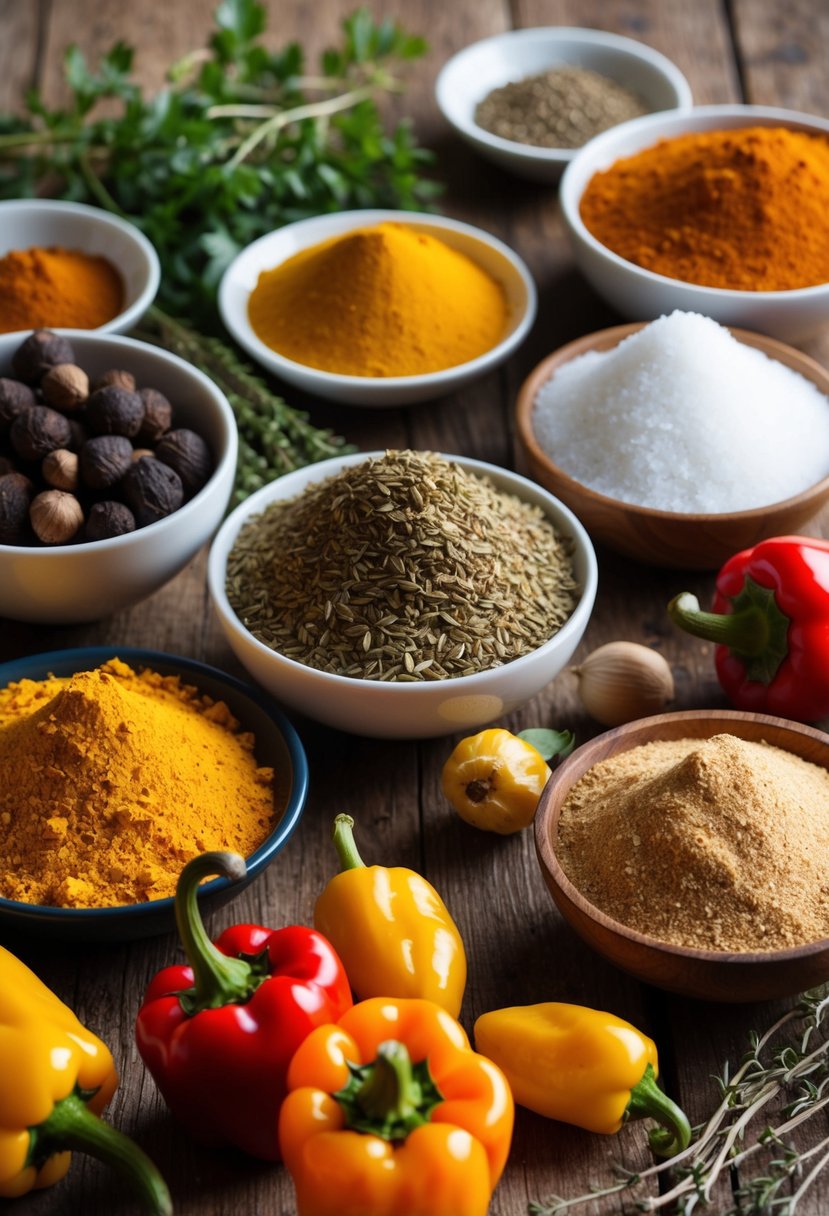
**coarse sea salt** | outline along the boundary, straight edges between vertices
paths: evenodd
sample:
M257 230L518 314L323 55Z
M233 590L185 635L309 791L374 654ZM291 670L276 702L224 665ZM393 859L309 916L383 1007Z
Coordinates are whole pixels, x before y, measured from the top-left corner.
M721 513L765 506L796 495L829 474L829 401L812 383L783 364L742 343L709 317L676 311L653 322L608 351L586 353L561 366L536 395L531 422L538 442L559 468L584 485L610 497L641 506L681 513Z

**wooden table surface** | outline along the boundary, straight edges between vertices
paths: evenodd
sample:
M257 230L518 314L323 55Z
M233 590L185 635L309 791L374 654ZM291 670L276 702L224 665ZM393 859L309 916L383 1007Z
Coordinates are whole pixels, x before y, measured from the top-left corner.
M519 384L539 359L566 341L620 320L591 291L575 270L560 218L555 188L522 183L477 160L443 124L432 97L434 76L448 56L478 38L519 26L562 25L597 27L638 38L670 56L687 75L697 104L743 101L829 114L829 8L823 0L558 0L387 0L372 6L429 37L430 55L413 66L409 93L394 105L414 118L421 142L439 153L438 173L450 184L442 209L496 233L524 256L540 288L540 313L532 335L507 367L446 400L402 410L366 411L345 407L315 413L363 449L406 446L460 453L510 467L514 465L513 407ZM409 743L353 738L297 721L312 764L311 792L303 822L285 853L239 900L212 920L215 931L232 919L276 925L310 922L315 898L335 865L328 834L335 811L355 814L366 860L415 867L433 881L457 919L468 949L469 981L461 1018L468 1030L479 1013L501 1005L560 1000L610 1009L648 1031L658 1042L665 1086L697 1122L707 1116L718 1100L713 1076L742 1056L750 1029L763 1029L784 1006L701 1006L640 985L590 953L563 923L546 892L535 860L531 832L500 839L463 825L442 800L438 775L454 739ZM133 1045L133 1024L144 987L159 967L179 957L176 940L169 936L135 943L77 948L26 943L19 952L113 1050L122 1078L108 1117L147 1149L169 1181L179 1216L272 1216L295 1213L293 1190L287 1171L228 1153L203 1151L171 1120ZM61 52L73 40L92 57L120 37L137 48L137 70L148 86L157 87L169 62L205 41L215 0L71 0L0 0L0 110L15 108L25 88L38 83L51 101L61 96ZM611 639L632 639L658 648L673 665L679 708L723 706L707 646L682 638L667 621L665 603L682 588L709 597L713 576L651 571L599 549L600 591L580 655ZM209 611L203 552L179 577L143 604L89 626L56 629L1 622L0 660L59 647L142 645L193 657L241 675ZM520 1216L533 1198L581 1193L594 1181L609 1180L613 1158L633 1168L647 1160L644 1125L634 1124L611 1140L519 1112L509 1164L490 1209L499 1216ZM89 1213L128 1216L137 1210L105 1168L78 1156L66 1181L9 1207L37 1216ZM353 8L352 0L269 0L269 37L273 46L297 37L313 51L336 40L339 19ZM542 695L503 723L513 730L536 724L573 728L582 742L600 729L579 710L572 675L562 674ZM798 1207L799 1216L829 1212L829 1180L820 1182ZM733 1205L726 1178L709 1211L726 1214ZM621 1211L621 1201L610 1199L581 1208L592 1216ZM806 349L829 363L829 332ZM801 1144L815 1143L828 1129L809 1124Z

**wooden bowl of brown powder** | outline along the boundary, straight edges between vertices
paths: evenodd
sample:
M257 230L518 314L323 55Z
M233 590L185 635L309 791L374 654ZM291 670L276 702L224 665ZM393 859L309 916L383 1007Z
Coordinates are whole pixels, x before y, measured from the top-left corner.
M805 990L829 979L829 734L773 716L730 711L695 710L655 716L616 728L584 744L553 774L541 798L535 819L535 846L545 882L563 917L592 948L622 969L655 986L690 997L729 1002L774 999Z

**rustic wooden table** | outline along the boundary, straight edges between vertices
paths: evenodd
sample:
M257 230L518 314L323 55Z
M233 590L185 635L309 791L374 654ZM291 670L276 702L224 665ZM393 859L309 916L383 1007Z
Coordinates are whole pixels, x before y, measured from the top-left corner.
M408 446L461 453L510 467L514 463L513 404L522 378L541 357L564 342L619 320L591 292L574 268L559 215L555 189L515 181L475 158L444 126L433 102L433 79L446 57L471 41L513 27L551 24L598 27L639 38L670 56L689 78L696 103L747 102L829 113L829 9L822 0L694 0L387 0L372 7L429 36L431 53L414 67L410 91L396 106L413 117L421 142L439 152L439 172L449 184L444 211L492 230L522 254L539 284L541 313L530 339L505 369L451 398L405 410L367 411L343 407L324 416L362 449ZM717 1102L714 1074L743 1055L750 1028L762 1029L782 1007L704 1006L643 987L591 954L562 922L541 881L530 832L503 839L479 833L462 824L441 799L439 775L452 739L413 744L348 737L298 721L312 763L311 793L302 826L284 854L238 901L214 919L216 930L231 918L274 925L310 921L316 895L334 867L328 831L335 810L355 813L366 859L418 868L439 888L462 929L471 965L462 1019L468 1029L480 1012L507 1003L562 1000L611 1009L650 1032L658 1042L666 1088L699 1122ZM134 1049L133 1024L144 987L158 968L179 955L170 936L130 944L74 948L31 943L19 947L23 956L112 1048L123 1078L108 1117L147 1148L169 1181L179 1216L295 1213L292 1183L283 1168L198 1148L172 1120ZM106 0L0 0L0 110L15 108L25 88L37 82L51 101L61 95L61 52L73 40L92 56L120 38L137 47L137 71L150 88L160 85L166 64L204 41L215 0L136 1ZM600 550L600 592L581 654L610 639L636 639L662 651L674 667L678 708L724 705L706 647L678 636L665 618L670 595L686 587L707 598L713 578L648 570ZM211 615L205 588L204 553L150 601L86 627L47 629L2 622L0 658L86 644L144 645L205 660L229 671L239 670ZM499 1216L520 1216L533 1198L581 1193L592 1181L609 1180L612 1158L634 1169L646 1160L644 1128L634 1124L611 1141L520 1111L509 1165L490 1209ZM78 1156L64 1182L17 1205L32 1216L85 1213L127 1216L136 1210L106 1169ZM297 37L314 52L333 39L353 0L270 0L269 32L274 45ZM514 730L538 723L574 728L582 742L599 729L579 710L572 676L565 674L505 724ZM829 1211L829 1178L797 1206L800 1216ZM726 1214L733 1205L727 1179L708 1210ZM619 1198L579 1208L596 1216L621 1210ZM829 333L808 345L809 353L829 363ZM809 1126L812 1143L827 1129Z

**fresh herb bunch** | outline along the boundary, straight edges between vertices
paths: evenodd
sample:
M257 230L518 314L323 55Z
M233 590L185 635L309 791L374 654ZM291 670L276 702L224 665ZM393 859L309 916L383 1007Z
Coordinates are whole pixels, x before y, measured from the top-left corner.
M391 70L423 53L426 44L385 19L377 25L363 8L344 21L342 47L323 54L320 75L305 77L303 49L294 42L276 53L264 47L265 9L256 0L223 0L215 12L216 27L205 50L191 53L170 68L167 88L147 98L131 76L133 50L119 41L92 71L77 46L67 49L64 66L72 97L67 109L48 109L38 91L28 93L26 117L0 117L0 198L13 198L47 193L104 207L136 223L156 246L164 270L158 302L170 312L208 329L215 328L214 293L221 275L236 253L252 240L284 224L321 213L365 207L423 208L436 194L436 185L420 176L432 155L417 146L407 122L386 134L376 101L382 93L401 89ZM116 115L95 116L96 103L105 99L120 103Z
M433 157L417 145L407 122L386 133L376 102L381 94L401 89L392 70L423 53L426 44L386 19L377 24L363 8L344 21L342 45L323 54L318 76L305 76L303 50L296 42L275 53L264 47L265 9L255 0L221 0L207 47L184 57L168 71L168 87L148 98L131 77L133 50L119 41L92 71L77 46L67 49L64 66L72 97L67 109L49 109L36 91L27 95L25 116L0 116L0 199L49 194L102 207L134 222L157 247L163 270L158 306L149 311L139 336L167 347L205 371L227 394L236 415L241 446L233 503L284 472L353 449L338 435L314 427L305 413L288 406L232 349L213 334L219 332L214 298L220 277L236 253L250 241L286 223L325 212L368 207L423 208L440 189L420 174ZM106 116L95 116L98 101L109 100Z
M829 1101L829 986L803 995L799 1002L761 1035L751 1034L750 1047L733 1076L728 1065L719 1081L721 1101L707 1123L696 1130L690 1146L672 1158L635 1174L617 1166L618 1181L572 1198L552 1196L543 1203L530 1203L529 1216L563 1216L583 1205L613 1195L618 1197L620 1213L669 1211L675 1216L690 1216L693 1211L710 1209L718 1184L731 1177L733 1206L717 1209L724 1216L793 1216L799 1203L829 1163L829 1138L825 1129L825 1116ZM786 1142L788 1135L823 1111L811 1147L799 1150ZM668 1170L670 1178L658 1194L649 1193L649 1184ZM746 1165L765 1153L766 1166L749 1173Z

